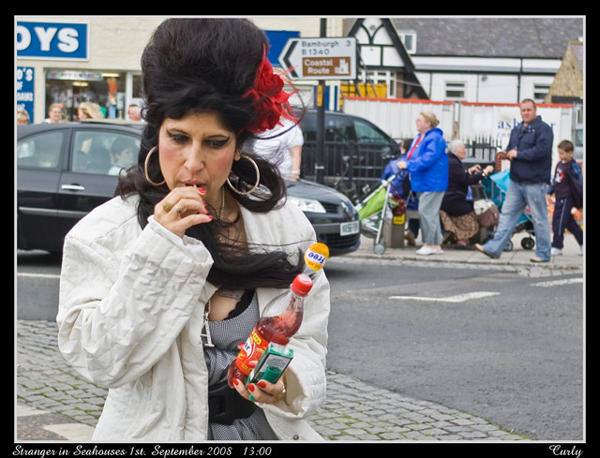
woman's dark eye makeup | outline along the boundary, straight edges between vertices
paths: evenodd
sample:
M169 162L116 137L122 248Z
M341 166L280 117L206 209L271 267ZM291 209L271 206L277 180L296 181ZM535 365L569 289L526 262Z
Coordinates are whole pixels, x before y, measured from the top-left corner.
M209 147L218 149L223 147L227 145L230 141L232 137L225 135L217 135L213 137L208 137L205 141ZM184 133L180 133L179 131L171 130L167 130L167 133L172 140L179 144L183 144L189 140L189 136Z
M209 145L210 146L214 148L220 148L224 147L228 145L232 137L228 136L220 136L219 134L219 136L212 138L207 139L206 141Z

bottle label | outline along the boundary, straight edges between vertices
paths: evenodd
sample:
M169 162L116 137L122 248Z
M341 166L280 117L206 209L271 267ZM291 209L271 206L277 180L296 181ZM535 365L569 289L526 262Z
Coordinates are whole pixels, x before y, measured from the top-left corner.
M269 341L261 337L256 328L255 327L236 358L236 364L240 371L246 375L249 375L253 368L248 365L251 361L258 361L267 348Z
M323 268L329 256L329 250L326 244L320 243L314 243L307 249L304 255L304 259L307 266L315 272Z

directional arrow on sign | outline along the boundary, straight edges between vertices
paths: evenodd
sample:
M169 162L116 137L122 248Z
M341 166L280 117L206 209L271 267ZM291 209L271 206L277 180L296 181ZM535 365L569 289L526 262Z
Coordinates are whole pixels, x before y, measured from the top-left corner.
M289 39L282 51L282 52L279 58L281 64L284 69L289 69L289 76L292 78L299 78L299 76L291 61L291 56L293 56L298 42L296 39Z

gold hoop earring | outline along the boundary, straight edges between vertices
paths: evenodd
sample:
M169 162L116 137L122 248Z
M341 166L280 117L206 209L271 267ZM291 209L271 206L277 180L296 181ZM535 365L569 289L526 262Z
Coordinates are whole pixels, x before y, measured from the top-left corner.
M161 181L163 182L157 183L150 179L148 172L148 166L149 160L151 156L155 151L157 148L157 146L154 146L148 153L145 159L144 168L144 172L146 180L151 184L155 186L160 186L164 184L165 184L166 180Z
M256 181L253 187L247 191L240 191L233 186L228 176L227 178L227 183L230 189L239 195L246 196L254 192L258 187L260 183L260 171L258 166L254 160L249 156L244 154L240 154L240 159L242 157L246 159L252 163L256 172Z

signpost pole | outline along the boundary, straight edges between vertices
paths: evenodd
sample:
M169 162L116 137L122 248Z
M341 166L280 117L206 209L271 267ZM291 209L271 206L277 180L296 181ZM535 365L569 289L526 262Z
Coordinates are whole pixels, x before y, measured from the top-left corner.
M317 143L315 163L316 181L320 184L324 184L324 162L325 140L324 135L325 113L325 81L321 79L318 84L317 93ZM320 21L320 37L326 37L326 26L327 20L323 17Z

